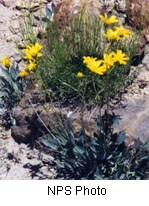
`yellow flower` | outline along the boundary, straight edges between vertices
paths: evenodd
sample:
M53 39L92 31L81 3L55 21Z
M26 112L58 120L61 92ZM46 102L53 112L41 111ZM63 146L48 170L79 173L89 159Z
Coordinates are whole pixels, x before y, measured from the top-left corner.
M26 49L23 50L25 54L24 59L32 60L42 56L42 53L40 52L43 47L43 46L38 43L34 44L36 45L30 44L32 45L28 45L27 44Z
M104 23L108 25L111 24L117 23L118 21L117 17L113 15L110 17L109 18L106 12L102 17L102 15L98 16L103 20Z
M23 78L29 75L29 72L24 69L20 71L19 74L20 77Z
M85 66L91 71L97 74L102 75L106 72L108 68L107 68L105 64L103 64L103 60L97 60L97 58L95 58L87 56L88 57L84 56L83 59L83 63L87 65Z
M122 26L118 27L115 27L115 32L117 32L120 37L127 37L133 33L129 30L127 29L126 29Z
M128 63L126 62L130 59L126 56L127 55L120 50L116 50L118 51L115 53L113 53L113 55L114 61L120 63L118 64L123 64L124 65Z
M1 64L7 68L9 68L11 66L11 62L9 57L3 57L0 62L1 62Z
M104 52L103 61L104 63L108 69L112 66L114 65L115 61L115 57L113 52L109 54L105 53Z
M117 41L121 39L119 33L118 32L111 29L109 29L106 31L108 32L103 35L108 38L110 40L116 40Z
M78 78L81 78L85 75L81 72L78 72L77 75Z
M30 72L35 70L35 69L37 65L35 62L36 61L30 61L28 65L26 67Z

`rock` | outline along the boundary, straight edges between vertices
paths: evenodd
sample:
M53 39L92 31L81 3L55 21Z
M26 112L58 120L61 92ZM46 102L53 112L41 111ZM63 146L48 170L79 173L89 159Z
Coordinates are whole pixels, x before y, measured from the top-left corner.
M16 0L0 0L0 3L4 5L6 7L11 7L15 5L16 4Z
M86 10L88 11L90 16L92 17L97 16L99 15L102 8L102 4L97 0L79 0L81 1L75 0L70 1L72 2L70 6L70 8L68 8L72 14L76 14L80 12L84 5L86 6Z
M125 12L126 10L126 0L116 0L115 3L115 7L118 12Z
M35 12L34 13L34 17L35 19L40 21L43 20L44 22L46 15L45 7L41 7L43 8L39 8L41 9Z
M30 172L28 172L22 168L20 168L20 165L15 165L14 163L13 167L11 164L10 167L8 170L9 171L5 173L6 176L1 179L6 180L22 180L20 179L24 180L22 179L26 180L31 178L28 177L30 176L29 173Z
M146 54L142 61L142 65L143 63L148 69L149 71L149 54Z
M146 35L145 33L145 37L148 43L149 43L149 31Z
M144 93L145 95L149 95L149 86L144 88Z
M56 172L55 171L52 167L51 160L52 162L52 157L47 154L47 155L36 149L32 149L26 145L24 144L17 144L12 138L4 140L0 138L0 180L25 180L38 179L36 180L43 179L52 179L56 176ZM41 158L39 156L40 154ZM51 173L51 175L48 174Z
M115 4L115 0L110 0L106 1L98 0L101 2L103 9L107 11L107 12L111 12L114 8Z
M141 70L138 72L137 79L137 83L139 86L139 82L145 81L143 82L149 82L149 71L144 67L139 69Z
M69 23L70 18L75 17L81 10L85 5L85 8L88 12L91 17L97 16L99 15L103 5L97 0L63 0L62 2L57 5L57 8L55 13L54 18L58 20L60 28L63 28L64 25L68 25Z
M18 52L16 46L15 42L16 38L16 34L18 37L18 24L20 24L15 22L20 20L19 15L17 11L16 11L11 8L2 6L2 4L0 4L0 30L1 28L0 37L0 46L1 50L0 55L0 59L4 56L14 57L13 56L15 52ZM14 24L13 23L14 20ZM14 29L13 27L14 26Z
M21 143L26 143L24 144L31 143L32 141L32 129L27 125L22 125L20 126L12 126L11 129L11 134L15 141L20 144Z
M149 17L148 19L149 13L149 1L147 0L129 0L127 4L127 10L129 18L131 25L137 27L139 29L144 29L148 27L149 25Z
M11 134L12 136L15 140L17 142L20 144L21 143L31 144L34 142L32 141L36 139L36 136L38 136L38 130L35 125L34 122L34 121L36 118L36 116L34 112L30 107L26 109L22 108L18 106L18 107L14 109L14 118L16 122L16 125L11 127Z
M146 43L144 52L145 56L147 54L149 54L149 44L147 44Z
M35 107L33 102L37 101L35 99L32 103L32 99L34 99L34 97L30 98L31 104L30 103L28 100L29 96L31 97L31 95L25 95L25 97L23 97L20 103L13 111L13 118L15 119L16 123L16 125L11 127L11 134L15 141L19 143L23 143L32 145L33 141L45 133L48 133L48 129L49 125L56 122L56 111L51 111L53 110L48 109L48 113L47 115L47 111L43 109L43 106L37 105ZM46 104L45 107L47 107ZM39 105L39 100L38 103Z
M41 4L44 4L48 2L45 0L40 1L38 0L34 0L32 1L26 0L22 2L23 1L18 0L15 5L15 8L19 10L26 9L28 10L29 9L33 11L35 10L35 11L39 8Z
M148 138L149 140L149 132L148 128L149 122L149 108L148 106L149 98L143 98L135 96L137 97L133 98L127 98L125 102L125 108L120 108L116 110L114 110L115 113L120 115L121 119L118 126L117 127L119 131L123 130L125 131L128 138L127 139L128 142L131 143L137 138L139 137L142 142L145 143Z
M43 161L41 162L48 164L50 161L52 163L54 161L54 157L50 156L49 154L41 153L39 155L39 159Z
M137 67L135 67L135 74L137 70L137 74L131 85L130 84L127 88L127 92L122 95L122 106L118 106L113 109L113 110L116 114L120 115L121 119L117 128L119 131L123 130L126 132L127 138L127 142L131 144L138 136L144 144L148 138L149 140L149 132L148 128L149 122L149 76L149 70L142 64L141 64Z

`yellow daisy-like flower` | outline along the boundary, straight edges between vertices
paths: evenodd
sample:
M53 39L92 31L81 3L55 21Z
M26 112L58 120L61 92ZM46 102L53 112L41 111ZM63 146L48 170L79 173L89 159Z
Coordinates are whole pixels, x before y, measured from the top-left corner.
M9 57L3 57L0 62L1 62L1 64L7 68L9 68L11 66L11 62Z
M104 53L103 57L103 61L106 66L108 69L112 66L114 65L115 61L115 57L113 52L109 54L105 53Z
M42 53L40 52L43 47L41 44L37 43L35 45L31 44L32 45L28 45L27 44L26 49L23 50L25 54L24 59L32 60L42 56Z
M115 53L113 53L113 55L114 61L120 63L118 64L123 64L124 65L128 63L126 62L130 59L126 56L127 55L120 50L116 50L118 51Z
M95 58L87 56L88 57L84 56L83 59L83 63L87 65L85 66L91 71L97 74L102 75L106 72L108 68L107 68L105 64L103 64L103 60L97 60L97 58Z
M22 78L24 78L30 74L28 73L30 72L26 71L26 69L24 69L19 72L19 76Z
M115 32L117 32L120 37L127 37L132 34L132 31L129 30L124 28L125 27L121 26L119 27L115 27Z
M118 32L111 29L109 29L106 31L108 32L103 35L108 38L110 40L114 40L119 41L121 38Z
M81 72L78 72L77 75L78 78L81 78L85 75Z
M30 71L30 72L35 70L35 69L37 65L35 62L36 61L30 61L28 65L27 64L26 69Z
M104 23L108 25L111 24L117 23L118 21L117 17L113 15L110 17L109 18L106 12L104 15L100 15L99 17L103 20Z

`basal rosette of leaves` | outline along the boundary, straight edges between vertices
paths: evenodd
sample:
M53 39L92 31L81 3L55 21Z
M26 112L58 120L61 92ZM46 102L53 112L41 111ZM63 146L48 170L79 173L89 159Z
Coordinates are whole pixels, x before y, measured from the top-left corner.
M104 102L105 97L105 93L107 93L107 78L108 80L109 90L108 95L111 97L118 93L123 86L125 81L128 77L132 60L138 45L137 37L131 30L126 28L122 25L119 25L118 18L115 16L106 14L91 19L87 12L83 10L81 14L72 18L62 31L60 30L59 25L56 19L52 22L47 22L46 33L46 37L44 40L44 54L40 59L37 72L37 77L41 85L48 91L53 98L58 98L70 99L73 97L91 100L99 99ZM92 59L92 65L86 64L84 58ZM110 60L112 63L105 63Z
M146 179L148 178L148 172L149 166L148 162L149 158L149 147L148 142L143 146L138 138L133 145L127 146L125 142L125 132L121 130L118 134L113 131L114 125L118 123L119 117L113 114L109 114L105 113L104 115L96 119L97 129L95 133L91 136L86 135L83 129L81 129L79 134L77 135L69 119L67 119L67 123L64 125L57 123L57 128L52 135L48 134L40 138L40 141L47 150L49 152L55 156L53 161L56 166L57 172L57 178L72 179L84 179L99 180L104 179L112 180L119 179L123 180Z

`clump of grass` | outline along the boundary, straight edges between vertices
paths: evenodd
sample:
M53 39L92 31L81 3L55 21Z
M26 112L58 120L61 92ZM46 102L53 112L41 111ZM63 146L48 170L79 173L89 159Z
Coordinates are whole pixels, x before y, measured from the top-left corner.
M46 33L46 39L44 39L44 43L45 47L44 56L40 60L37 72L37 76L41 84L47 91L51 91L52 98L58 97L58 98L62 97L67 99L73 97L80 97L84 99L93 100L98 99L103 100L105 97L105 81L107 74L99 76L90 72L83 63L83 57L88 56L93 57L98 59L102 59L105 53L109 53L118 49L122 50L126 55L129 59L126 65L116 65L114 69L112 69L108 78L109 84L110 86L108 95L112 97L120 91L124 84L124 82L127 78L129 73L132 59L136 51L137 45L137 39L134 34L128 39L125 38L120 41L115 41L107 39L104 34L107 30L107 26L110 30L113 27L110 25L104 25L98 16L91 19L88 13L83 9L80 15L74 17L69 20L63 28L63 30L59 27L59 23L56 18L53 22L47 22ZM84 74L80 76L78 74Z
M95 17L90 18L90 16L84 6L81 13L67 19L61 20L64 27L61 27L59 20L55 17L53 21L48 19L44 24L45 31L44 32L44 38L40 37L44 47L43 51L43 55L38 62L36 73L36 78L42 89L47 92L49 96L56 100L63 99L70 99L74 98L79 99L82 101L86 100L103 103L107 97L110 98L122 90L125 81L128 77L134 55L138 46L138 41L137 37L134 33L128 38L130 31L122 27L118 27L119 23L117 17L114 17L117 21L113 22L109 22L114 16L108 17L107 13L103 18ZM105 54L107 55L116 51L121 50L128 60L126 64L115 64L106 72L101 75L88 69L83 62L83 57L97 58L99 60L103 60ZM31 13L27 18L28 20L23 28L23 37L27 37L23 42L35 44L37 41L37 36L30 30L34 22ZM120 34L115 34L118 36L114 39L111 35L111 30L113 33L117 33L121 30L129 34L124 35ZM28 27L30 27L29 31L27 34Z

